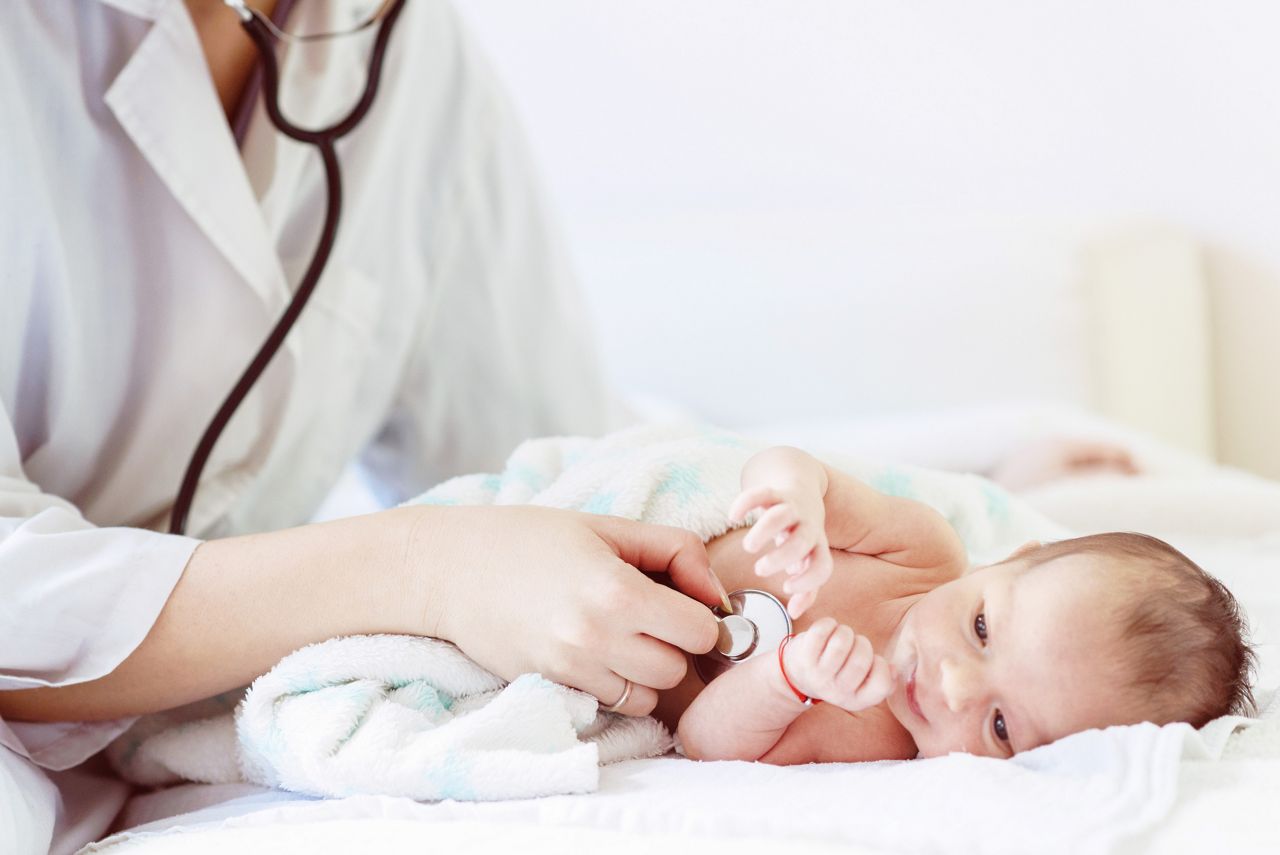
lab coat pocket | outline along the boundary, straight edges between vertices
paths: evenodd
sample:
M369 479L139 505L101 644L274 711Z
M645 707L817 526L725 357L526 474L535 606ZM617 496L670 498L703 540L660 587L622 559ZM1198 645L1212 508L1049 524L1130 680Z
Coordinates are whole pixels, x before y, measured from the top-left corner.
M386 352L388 339L381 325L385 287L358 268L334 259L312 298L300 345L298 382L303 413L322 444L322 459L340 458L339 467L350 459L385 416L394 388L395 368L386 363L396 357Z
M273 447L269 473L245 508L258 522L258 528L293 526L310 518L339 477L344 466L355 457L381 423L390 405L397 371L385 368L385 360L392 359L381 326L384 288L361 271L334 258L303 312L287 344L295 366L279 440Z

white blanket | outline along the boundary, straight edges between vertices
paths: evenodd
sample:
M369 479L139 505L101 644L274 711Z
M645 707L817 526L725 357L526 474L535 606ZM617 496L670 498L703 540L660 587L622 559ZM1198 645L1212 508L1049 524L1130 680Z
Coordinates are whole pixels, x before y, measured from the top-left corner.
M452 852L524 851L553 852L597 850L641 854L663 847L673 850L768 854L784 846L824 852L1106 853L1164 820L1176 798L1179 766L1221 755L1224 774L1239 776L1280 755L1280 703L1273 699L1260 724L1237 732L1239 722L1223 719L1197 733L1185 725L1121 727L1083 732L1004 761L958 754L926 760L780 766L734 761L696 762L675 756L618 763L602 769L599 793L491 803L449 801L427 804L373 795L315 802L268 791L184 815L178 825L165 820L143 825L83 850L108 855L242 851L301 852L324 855L358 851L419 853L426 842ZM1244 814L1260 818L1274 792L1232 792ZM1180 851L1166 845L1142 852ZM1252 830L1272 828L1262 817ZM1232 851L1266 851L1255 844ZM1245 829L1235 828L1232 840L1241 841ZM145 798L132 817L146 810Z

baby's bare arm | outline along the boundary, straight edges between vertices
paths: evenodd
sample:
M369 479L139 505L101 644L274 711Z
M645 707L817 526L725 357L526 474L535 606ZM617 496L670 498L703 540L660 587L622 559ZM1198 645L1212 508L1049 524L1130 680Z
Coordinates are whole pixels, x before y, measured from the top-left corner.
M687 757L700 760L758 760L775 747L790 725L808 709L785 684L775 654L762 654L726 671L706 686L685 711L676 728ZM789 757L791 763L811 762L814 757Z
M895 564L915 568L955 567L963 571L967 558L960 538L940 514L921 502L887 495L796 448L781 446L756 454L744 467L742 478L744 494L756 488L767 486L802 503L810 496L822 504L823 528L830 547L878 557Z
M815 460L826 472L827 489L825 493L826 529L831 546L855 553L871 555L905 567L928 569L945 567L963 570L968 559L961 539L944 517L931 507L919 501L885 495L843 472Z

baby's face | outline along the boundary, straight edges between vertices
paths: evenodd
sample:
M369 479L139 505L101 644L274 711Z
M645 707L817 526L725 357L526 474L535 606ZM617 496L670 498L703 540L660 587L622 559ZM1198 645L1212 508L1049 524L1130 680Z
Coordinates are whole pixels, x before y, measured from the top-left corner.
M1096 555L1066 555L1028 571L1025 561L1015 557L996 565L976 569L923 595L906 613L883 653L898 671L898 681L887 705L911 734L923 758L959 751L1002 758L1089 728L1119 724L1115 698L1116 678L1108 665L1118 641L1109 624L1116 577L1107 573L1106 559Z

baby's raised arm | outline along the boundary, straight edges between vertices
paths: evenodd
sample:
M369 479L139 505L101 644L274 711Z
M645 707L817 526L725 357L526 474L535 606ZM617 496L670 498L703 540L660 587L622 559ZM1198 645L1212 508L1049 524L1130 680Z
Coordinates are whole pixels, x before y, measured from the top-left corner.
M765 509L742 544L751 553L765 552L756 564L757 574L768 576L784 570L793 576L783 587L792 596L787 608L795 619L814 602L817 589L829 579L832 567L828 547L871 556L908 568L962 572L968 559L959 536L939 513L921 502L884 494L794 447L773 447L750 458L741 475L743 491L730 510L730 517L740 519L756 507Z

